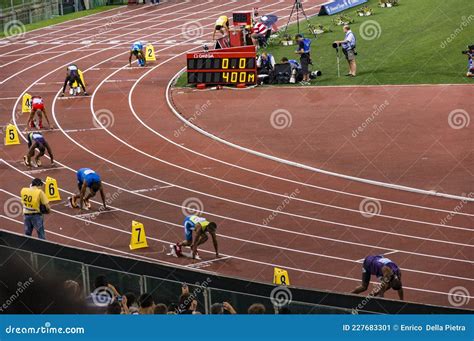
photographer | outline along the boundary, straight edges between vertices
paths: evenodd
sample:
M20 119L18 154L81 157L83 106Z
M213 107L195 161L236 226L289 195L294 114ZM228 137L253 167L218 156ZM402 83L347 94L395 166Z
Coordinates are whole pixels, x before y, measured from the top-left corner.
M356 64L355 55L357 54L355 50L356 46L356 40L355 36L351 30L349 25L344 25L343 29L345 33L345 37L343 41L335 41L332 47L342 46L343 52L348 62L349 66L349 72L346 76L352 77L356 77Z
M275 64L275 60L273 56L267 52L263 52L257 59L257 70L258 74L270 74L274 69Z
M286 63L290 64L291 68L291 77L289 82L292 83L301 82L303 79L303 74L301 66L296 60L288 60L288 58L284 57L281 59L281 63L285 64Z
M297 34L295 38L299 45L295 53L300 55L300 62L303 74L303 81L299 84L306 85L310 85L310 78L309 67L312 63L310 54L311 50L311 40L307 38L304 38L302 34Z
M42 180L38 178L35 178L29 187L22 188L21 193L21 199L23 204L24 226L26 236L31 236L34 229L35 231L36 229L39 239L46 239L44 227L43 214L47 214L50 213L50 209L49 202L43 190L44 185Z
M468 57L468 70L466 76L471 78L474 77L474 64L473 60L474 54L474 45L469 45L468 48L468 50L464 51L462 51L462 53L467 55Z

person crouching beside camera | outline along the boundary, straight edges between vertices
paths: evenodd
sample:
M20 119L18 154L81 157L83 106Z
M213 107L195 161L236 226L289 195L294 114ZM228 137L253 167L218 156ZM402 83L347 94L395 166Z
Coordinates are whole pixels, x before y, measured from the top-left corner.
M342 46L343 52L348 62L349 66L349 73L345 76L356 77L356 69L357 69L355 56L357 54L355 50L356 46L356 40L355 36L351 30L349 25L344 25L343 29L345 33L345 37L343 41L336 41L333 43Z
M474 77L474 63L473 59L474 55L474 45L470 45L466 51L462 51L462 53L467 55L468 57L468 70L466 76L471 78Z

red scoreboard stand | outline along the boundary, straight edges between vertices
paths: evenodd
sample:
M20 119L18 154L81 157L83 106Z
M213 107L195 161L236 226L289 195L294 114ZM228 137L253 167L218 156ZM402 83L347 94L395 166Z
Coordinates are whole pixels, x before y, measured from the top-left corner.
M247 46L243 47L239 47L224 49L187 53L187 78L189 84L224 85L257 84L256 54L256 50L254 46Z

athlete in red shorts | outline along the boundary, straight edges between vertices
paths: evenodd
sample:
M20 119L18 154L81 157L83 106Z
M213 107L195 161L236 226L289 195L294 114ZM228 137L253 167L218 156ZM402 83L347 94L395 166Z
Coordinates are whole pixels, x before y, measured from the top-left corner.
M31 99L31 110L27 124L26 130L28 130L28 128L35 128L35 124L34 119L36 114L37 116L38 114L38 125L36 128L41 129L43 129L42 120L42 116L44 115L50 129L53 129L54 127L50 122L46 112L43 98L39 96L33 96Z

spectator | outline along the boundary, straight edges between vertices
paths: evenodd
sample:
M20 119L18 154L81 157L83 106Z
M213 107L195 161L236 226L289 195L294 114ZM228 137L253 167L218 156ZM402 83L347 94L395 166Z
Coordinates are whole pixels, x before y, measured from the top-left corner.
M156 305L154 309L154 314L168 314L168 309L166 305L162 303L160 303Z
M178 310L178 314L195 314L195 313L197 309L197 302L194 298L189 292L185 292L180 296L179 301Z
M258 74L270 74L274 69L275 65L275 61L274 57L270 54L266 52L263 52L257 59L257 68Z
M107 307L106 315L107 314L121 314L122 312L122 307L120 303L118 301L114 300L114 301L110 303Z
M345 38L341 41L335 41L334 43L342 46L343 52L348 62L349 66L349 73L345 76L356 77L356 69L357 69L355 56L357 53L355 52L356 46L356 39L354 35L351 30L349 25L344 25L343 29L345 33Z
M129 293L125 294L127 302L127 307L129 311L129 314L136 315L140 314L139 313L139 308L136 295L133 293Z
M307 38L304 38L302 34L297 34L295 37L299 45L295 53L300 55L300 62L302 70L303 76L303 81L299 84L305 85L310 85L310 80L309 65L312 64L310 52L311 52L311 40Z
M278 314L291 314L291 311L289 307L288 306L284 306L280 308L279 309Z
M266 313L266 309L264 305L259 303L254 303L256 304L252 304L248 309L248 314L264 314Z
M72 280L66 280L64 283L64 288L66 296L70 298L72 300L76 302L81 302L84 298L83 294L82 296L82 291L79 284L76 281Z
M227 302L222 302L224 303L214 303L211 307L211 314L225 314L226 310L228 314L237 314L236 310L235 310L231 304Z
M36 230L39 239L46 239L45 235L43 214L47 214L50 213L50 208L48 199L42 189L43 185L43 181L38 178L34 178L30 186L31 187L26 187L21 190L21 198L23 205L24 223L25 235L31 236L34 228Z
M254 46L260 47L264 47L266 44L267 39L271 33L271 31L266 25L259 21L259 22L255 23L251 37Z
M153 314L155 305L153 298L150 294L146 293L140 296L139 301L139 314L142 315Z

